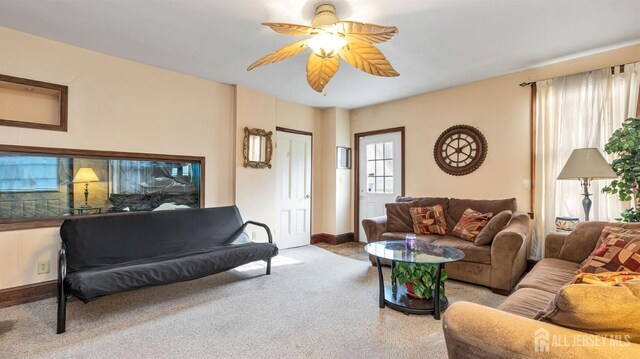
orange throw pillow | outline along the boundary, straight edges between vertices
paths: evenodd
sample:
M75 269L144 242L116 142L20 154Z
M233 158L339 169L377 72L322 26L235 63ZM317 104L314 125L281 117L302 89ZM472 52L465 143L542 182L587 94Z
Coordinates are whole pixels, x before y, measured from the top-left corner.
M411 207L410 211L413 223L413 229L415 234L436 234L443 235L447 234L447 230L446 221L443 208L440 204L432 207Z
M470 208L467 208L458 222L452 231L452 235L453 235L462 239L473 242L476 237L493 216L493 213L481 213Z
M625 271L620 272L614 272L592 273L580 273L576 275L570 284L587 284L602 285L611 286L626 282L627 281L640 279L640 273Z

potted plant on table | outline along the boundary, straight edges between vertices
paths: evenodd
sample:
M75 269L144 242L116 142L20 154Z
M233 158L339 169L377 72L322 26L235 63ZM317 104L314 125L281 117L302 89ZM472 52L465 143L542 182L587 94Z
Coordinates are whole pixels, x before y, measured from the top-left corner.
M393 285L393 294L397 293L397 283L404 284L408 295L414 298L421 299L428 299L433 297L433 291L435 286L437 271L437 265L414 263L399 262L394 267L391 278ZM442 268L440 279L440 297L444 296L444 285L448 277L447 272Z

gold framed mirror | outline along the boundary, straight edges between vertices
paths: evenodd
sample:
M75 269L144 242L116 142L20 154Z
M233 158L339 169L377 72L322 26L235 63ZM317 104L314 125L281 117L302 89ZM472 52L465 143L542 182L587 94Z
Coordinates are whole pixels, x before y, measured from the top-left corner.
M272 131L267 131L260 129L250 129L246 126L244 129L245 134L243 143L244 167L259 168L271 168L271 163L273 148L272 135Z

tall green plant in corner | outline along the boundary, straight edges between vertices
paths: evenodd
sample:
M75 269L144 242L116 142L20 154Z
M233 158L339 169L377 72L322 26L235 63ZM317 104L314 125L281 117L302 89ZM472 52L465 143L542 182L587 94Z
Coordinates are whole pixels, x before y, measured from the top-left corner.
M620 178L612 181L610 185L603 188L603 193L617 194L621 201L631 201L632 207L620 213L622 222L640 222L640 200L639 196L640 172L640 118L628 118L623 122L622 127L615 131L605 146L604 150L607 154L611 154L616 157L611 165L613 169Z

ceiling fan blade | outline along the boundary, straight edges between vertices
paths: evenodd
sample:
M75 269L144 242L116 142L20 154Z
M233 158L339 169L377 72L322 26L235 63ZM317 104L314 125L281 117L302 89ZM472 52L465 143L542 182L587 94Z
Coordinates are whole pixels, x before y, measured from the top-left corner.
M354 67L360 70L373 75L385 77L395 77L400 75L391 65L383 54L375 47L373 45L361 42L353 42L346 45L342 50L338 51L341 58Z
M347 41L357 41L371 43L380 43L388 41L398 33L398 28L394 26L384 26L372 24L348 21L342 21L337 24L337 31L344 34Z
M312 52L307 63L307 79L310 86L317 92L322 92L324 88L337 71L339 67L339 59L337 56L329 57L321 57Z
M283 23L263 23L261 24L269 27L276 32L284 34L293 35L310 35L313 30L313 28L309 26L293 24Z
M281 61L289 58L299 53L304 50L308 47L307 40L303 40L291 44L284 47L274 52L263 57L252 64L246 69L249 71L257 67L266 65Z

